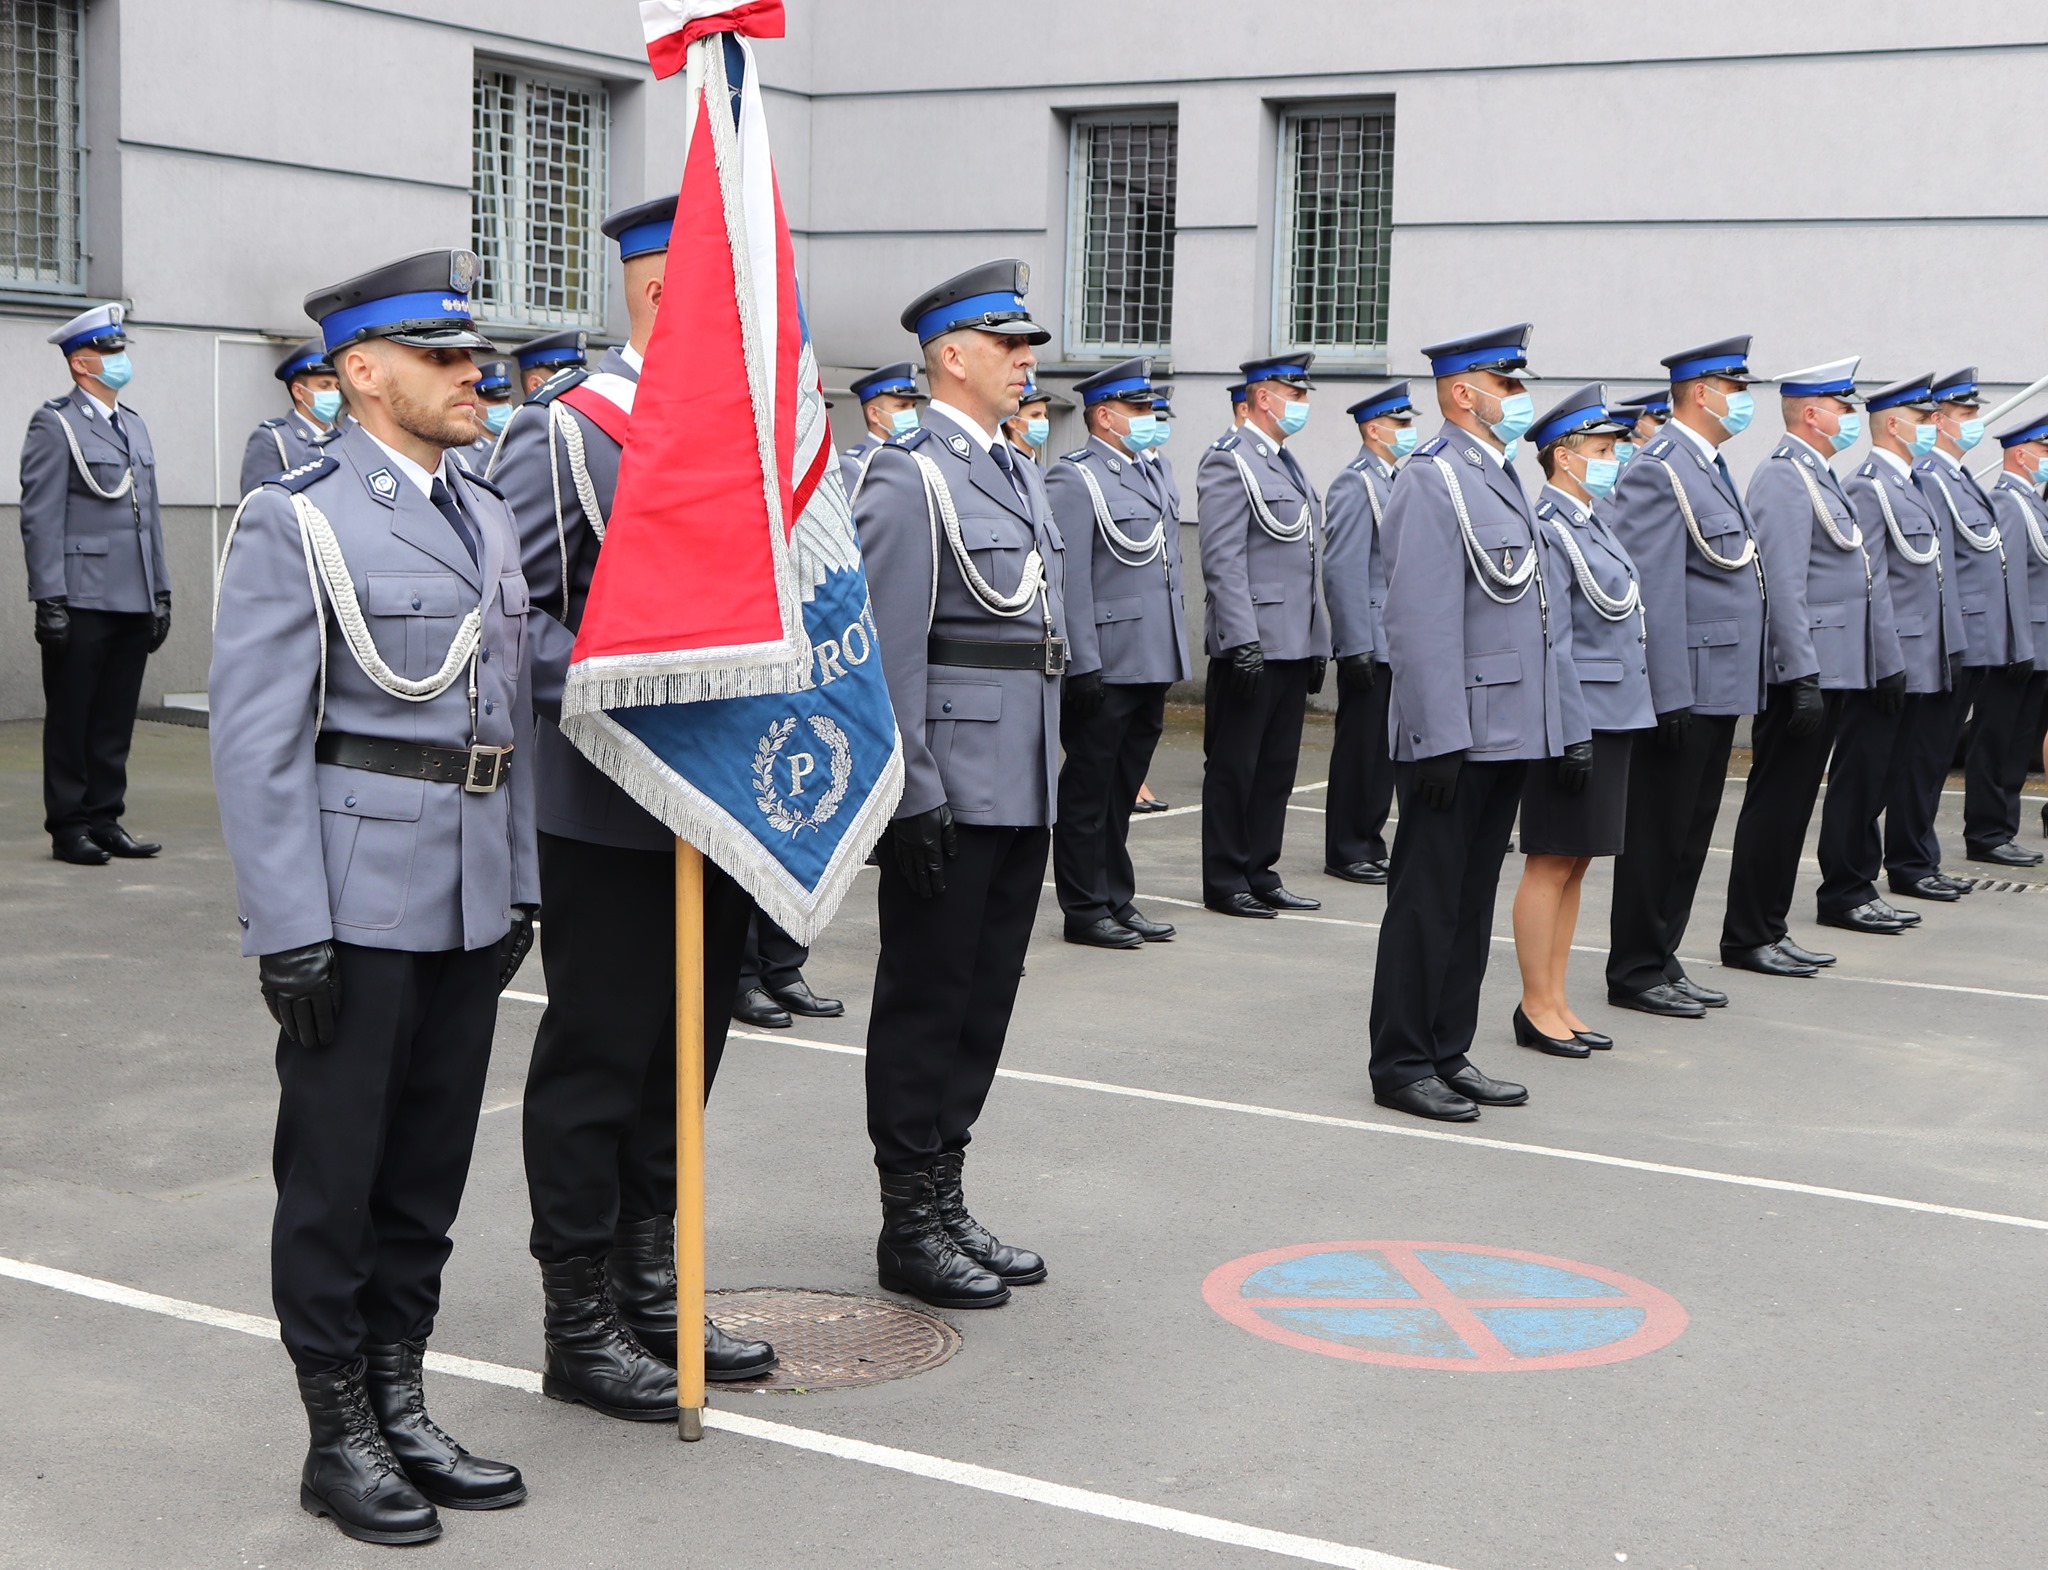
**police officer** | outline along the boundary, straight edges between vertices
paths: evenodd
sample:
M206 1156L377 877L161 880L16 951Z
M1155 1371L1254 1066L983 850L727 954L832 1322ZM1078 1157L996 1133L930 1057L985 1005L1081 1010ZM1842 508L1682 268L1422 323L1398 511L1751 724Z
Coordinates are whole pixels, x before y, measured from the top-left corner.
M1754 408L1744 334L1668 356L1672 419L1623 472L1605 515L1638 571L1646 620L1648 665L1658 729L1632 757L1623 850L1616 862L1606 977L1611 1004L1669 1017L1697 1018L1728 1001L1725 994L1692 982L1677 957L1718 814L1736 719L1764 707L1766 579L1755 530L1718 447L1749 424Z
M1823 812L1818 919L1824 924L1872 934L1896 934L1920 922L1919 913L1899 910L1879 895L1876 884L1908 786L1915 747L1908 726L1923 738L1932 725L1947 725L1939 701L1951 688L1949 631L1943 613L1945 582L1938 523L1911 477L1911 466L1934 447L1934 408L1926 375L1881 387L1866 400L1872 451L1845 484L1873 569L1887 580L1877 600L1891 631L1879 627L1885 670L1866 705L1848 707L1830 768L1830 788ZM1951 885L1937 876L1927 884L1928 897L1939 898ZM1929 695L1938 701L1931 717L1922 701ZM1947 764L1945 758L1936 766L1936 791ZM1888 821L1882 839L1877 822L1881 815Z
M757 908L753 913L743 951L732 1018L756 1028L789 1029L793 1017L830 1018L844 1015L844 1001L820 996L813 991L802 974L811 954L808 946L799 943Z
M457 458L478 473L489 474L501 435L508 425L520 401L514 392L515 362L507 358L491 358L479 362L480 379L477 385L484 434Z
M1860 356L1788 373L1778 380L1785 435L1752 476L1746 494L1769 584L1768 697L1752 728L1752 763L1736 828L1721 947L1723 965L1775 976L1810 977L1835 958L1791 940L1787 920L1821 779L1851 694L1867 694L1898 662L1885 578L1877 571L1830 458L1856 444L1863 430L1854 380ZM1853 792L1857 787L1839 777L1830 789Z
M1285 443L1308 419L1311 355L1301 353L1244 363L1247 415L1243 427L1210 445L1197 468L1197 510L1206 604L1205 648L1210 660L1206 680L1202 820L1204 904L1223 915L1269 919L1279 910L1315 910L1321 902L1285 889L1276 870L1297 763L1307 696L1322 689L1329 650L1329 629L1320 591L1321 500Z
M1248 414L1247 395L1247 388L1245 384L1231 384L1227 389L1232 413L1232 423L1226 435L1241 428Z
M1156 418L1149 444L1140 455L1144 461L1153 467L1159 478L1167 501L1166 516L1172 526L1177 527L1181 519L1182 503L1181 492L1170 460L1163 450L1171 437L1173 415L1168 388L1158 388L1153 410Z
M514 352L523 390L520 397L530 397L541 385L564 371L584 367L588 360L588 333L580 328L539 336L519 346Z
M614 212L602 227L620 246L630 341L603 354L593 372L573 369L544 383L509 426L494 471L516 518L534 607L536 731L534 755L540 887L549 918L542 958L549 1000L536 1033L523 1106L524 1151L533 1221L529 1248L541 1266L546 1318L546 1394L625 1420L673 1422L676 1418L675 1143L674 835L582 756L558 729L560 695L615 494L626 422L659 305L676 198L669 196ZM705 1060L708 1091L722 1054L753 902L708 859L704 867ZM759 1376L775 1362L768 1344L731 1338L707 1319L704 1326L706 1378L729 1381Z
M1368 395L1346 410L1359 429L1361 450L1331 482L1326 499L1327 533L1324 586L1331 623L1338 696L1325 822L1325 870L1330 876L1362 884L1385 884L1388 873L1388 852L1383 832L1395 791L1387 731L1387 709L1391 691L1382 618L1387 582L1380 532L1397 464L1415 449L1419 435L1406 381Z
M1391 565L1384 619L1392 681L1388 718L1402 823L1393 848L1370 1014L1372 1086L1377 1103L1436 1121L1473 1121L1483 1106L1520 1105L1526 1088L1490 1078L1469 1061L1502 863L1531 760L1558 759L1591 739L1573 663L1566 563L1537 522L1507 455L1535 420L1522 378L1531 325L1523 323L1426 347L1446 425L1401 469L1388 502L1382 546Z
M64 354L73 389L37 408L30 420L21 456L19 511L46 703L43 737L45 821L56 859L78 865L103 865L112 857L147 858L162 846L135 840L119 821L125 809L126 769L145 660L165 643L171 624L171 596L159 510L155 460L147 427L138 413L116 399L133 375L120 303L109 303L79 313L47 336Z
M1990 498L1962 459L1984 439L1985 427L1974 365L1937 379L1930 390L1937 403L1935 451L1916 465L1913 479L1947 525L1944 548L1963 625L1963 670L1949 738L1950 759L1959 741L1965 703L1975 717L1977 733L2001 737L2012 727L2034 670L2036 652L2030 624L2026 576L2022 560L2009 552ZM1965 843L1968 859L2011 868L2039 866L2044 856L2005 838L1992 838L2004 813L1972 819L1965 789ZM1929 825L1928 860L1938 867L1940 850ZM1994 740L1991 756L2003 755L2002 745Z
M841 454L841 474L849 496L856 491L874 452L892 436L905 435L918 428L918 407L928 400L916 385L916 365L908 361L883 366L852 382L851 391L860 404L867 429L861 440Z
M450 457L474 439L480 419L470 348L487 346L466 309L477 258L447 250L420 253L308 296L354 420L314 459L269 482L246 502L224 558L210 682L212 772L234 868L244 954L259 956L259 987L279 1026L272 1294L312 1431L299 1500L352 1537L379 1543L425 1542L441 1533L435 1506L478 1510L518 1504L526 1490L516 1467L471 1456L426 1415L421 1370L476 1131L500 993L530 948L538 887L533 848L525 587L512 520L498 493Z
M1671 392L1668 386L1649 389L1635 396L1624 406L1634 410L1633 432L1635 445L1639 448L1653 440L1671 418Z
M240 471L239 495L246 495L266 479L311 460L331 433L341 410L341 396L333 367L326 361L324 341L316 337L299 343L277 366L275 377L284 384L293 407L291 414L265 419L253 430L246 445Z
M871 461L855 510L905 766L905 789L879 858L880 947L867 1042L867 1105L884 1215L876 1256L881 1285L942 1307L991 1308L1047 1273L1040 1255L1002 1244L967 1212L962 1187L963 1155L1000 1060L1037 906L1055 812L1061 688L1067 648L1061 535L1045 499L1043 478L1000 434L1032 379L1035 347L1051 337L1026 311L1027 266L1007 259L971 269L922 294L900 317L922 345L931 397L920 428L890 440Z
M1061 719L1065 761L1059 777L1053 864L1067 942L1126 950L1174 937L1174 926L1148 918L1134 906L1135 878L1127 844L1130 816L1163 728L1167 689L1191 674L1185 635L1179 529L1166 482L1170 472L1147 460L1159 425L1149 357L1108 366L1075 384L1091 439L1050 466L1045 489L1066 548L1066 610L1072 640Z
M1068 408L1066 400L1056 398L1037 386L1035 381L1024 389L1017 414L1003 422L1003 433L1020 456L1035 464L1042 462L1051 431L1050 415L1055 403Z
M2029 632L2036 666L2024 683L2017 703L1982 701L1966 770L1965 838L1986 845L2012 845L2020 827L2020 794L2042 733L2044 695L2048 687L2048 572L2048 512L2034 487L2048 477L2048 418L2030 417L1998 434L2004 466L1991 493L2012 572L2024 571ZM2044 832L2048 832L2048 812L2044 812Z

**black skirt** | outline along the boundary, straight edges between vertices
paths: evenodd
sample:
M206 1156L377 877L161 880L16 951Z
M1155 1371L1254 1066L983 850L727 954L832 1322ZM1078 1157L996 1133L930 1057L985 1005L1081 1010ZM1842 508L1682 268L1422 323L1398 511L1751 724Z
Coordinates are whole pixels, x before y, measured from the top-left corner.
M1520 848L1522 853L1578 857L1616 856L1623 850L1628 770L1632 747L1632 733L1595 731L1592 736L1594 755L1592 777L1581 795L1566 795L1557 785L1556 760L1537 760L1530 762L1520 808Z

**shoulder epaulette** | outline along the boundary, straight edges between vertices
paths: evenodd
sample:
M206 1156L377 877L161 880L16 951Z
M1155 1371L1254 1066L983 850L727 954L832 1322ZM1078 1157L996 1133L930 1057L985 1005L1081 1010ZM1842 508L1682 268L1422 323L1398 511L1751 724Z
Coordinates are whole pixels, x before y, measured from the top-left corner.
M1644 450L1646 456L1662 459L1675 449L1675 443L1671 437L1659 437L1651 442Z
M911 431L892 436L882 445L903 450L913 450L929 438L932 432L921 426Z
M1556 504L1545 500L1538 504L1535 510L1537 517L1547 519L1558 515L1559 510Z
M1373 462L1372 454L1361 452L1345 465L1346 470L1363 474Z
M341 468L337 459L323 454L281 474L270 478L265 483L292 493L302 492L314 483Z
M590 372L586 367L569 367L543 383L524 401L528 404L542 406L550 403L571 388L588 379Z
M1211 444L1213 450L1225 452L1235 451L1241 444L1243 438L1238 433L1232 432L1224 435Z
M1433 438L1417 450L1416 457L1434 456L1444 451L1448 445L1447 441L1442 435Z
M1067 462L1078 463L1088 457L1093 449L1085 447L1061 455L1062 459Z
M285 417L279 416L266 419L260 422L259 429L274 430L283 428L286 423Z
M861 445L857 444L842 451L842 456L848 458L856 458L861 456Z

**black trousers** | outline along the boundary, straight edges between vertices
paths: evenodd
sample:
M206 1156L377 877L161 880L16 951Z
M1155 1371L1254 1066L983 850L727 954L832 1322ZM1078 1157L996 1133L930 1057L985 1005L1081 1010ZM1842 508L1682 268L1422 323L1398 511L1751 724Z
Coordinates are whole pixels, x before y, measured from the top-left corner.
M44 765L45 827L52 835L113 826L124 814L128 759L153 622L150 614L73 609L69 641L61 650L44 647L40 650L46 711L44 726Z
M1841 722L1844 691L1824 691L1824 721L1816 733L1802 738L1789 735L1793 687L1772 685L1765 710L1754 718L1752 736L1753 758L1734 837L1733 856L1721 942L1723 950L1746 950L1774 944L1788 935L1788 917L1821 780Z
M468 1172L492 1043L499 994L497 949L417 953L336 944L341 990L336 1039L324 1048L307 1048L280 1033L275 1057L281 1095L272 1157L277 1196L272 1238L272 1290L283 1342L300 1371L315 1372L354 1360L365 1345L427 1338L439 1305L441 1274Z
M523 1104L523 1146L532 1215L531 1253L546 1264L606 1254L618 1225L674 1213L676 1176L675 983L675 880L673 852L621 849L545 834L539 836L542 912L541 960L549 998L535 1037ZM707 859L704 870L705 1075L707 1095L720 1063L753 901L730 878Z
M1053 831L1053 860L1058 900L1069 925L1084 926L1104 917L1117 918L1131 911L1136 882L1127 843L1132 809L1162 733L1168 683L1105 684L1101 709L1087 721L1080 720L1069 710L1062 713L1061 734L1064 757L1058 781L1056 825Z
M802 971L809 958L809 947L798 943L756 907L753 912L742 954L735 991L741 994L757 988L785 989L803 980Z
M1288 805L1296 776L1307 693L1309 660L1268 661L1254 693L1245 698L1227 686L1227 661L1211 659L1206 684L1202 812L1203 890L1205 900L1219 901L1234 893L1271 891L1282 883L1274 869L1282 849Z
M1610 993L1637 993L1685 975L1676 953L1686 930L1718 815L1736 717L1694 715L1678 750L1665 751L1651 732L1638 737L1631 757L1623 852L1616 858L1606 978Z
M2036 671L2023 679L2015 679L2002 670L1993 670L1978 690L1975 707L1975 727L1966 761L1965 842L1969 854L1980 854L2016 840L2021 825L2020 796L2028 770L2041 757L2037 743L2044 690L2048 692L2048 672Z
M1947 693L1910 694L1906 697L1888 784L1884 837L1884 867L1889 878L1905 884L1940 871L1941 851L1935 827L1943 787L1953 763L1969 706L1986 671L1980 667L1961 670L1956 687Z
M999 1066L1037 908L1051 841L1047 828L959 826L958 853L946 866L946 888L935 899L920 899L884 847L878 896L880 946L867 1042L866 1076L868 1123L878 1169L892 1175L926 1170L937 1156L965 1149Z
M1881 714L1871 691L1844 692L1841 719L1828 771L1818 850L1822 879L1817 898L1817 912L1823 917L1841 916L1877 897L1876 880L1882 867L1882 841L1879 820L1885 811L1901 716Z
M1342 866L1364 861L1385 861L1388 855L1384 832L1394 794L1394 770L1388 742L1388 711L1391 693L1391 670L1383 663L1378 665L1370 689L1360 693L1339 683L1325 822L1325 860L1327 866Z
M1393 849L1370 1008L1370 1077L1375 1090L1384 1093L1432 1076L1449 1076L1468 1066L1466 1055L1476 1030L1480 990L1488 963L1496 894L1527 770L1526 762L1467 763L1462 766L1449 809L1427 807L1414 798L1415 764L1394 764L1402 827Z

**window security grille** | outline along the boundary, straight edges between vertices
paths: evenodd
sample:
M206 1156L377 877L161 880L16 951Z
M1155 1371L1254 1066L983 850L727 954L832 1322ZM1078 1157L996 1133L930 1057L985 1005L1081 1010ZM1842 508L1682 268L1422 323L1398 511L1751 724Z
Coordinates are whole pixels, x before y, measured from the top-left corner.
M84 282L80 100L80 0L10 0L0 11L0 281L27 289L61 291L81 289Z
M1131 355L1166 351L1171 339L1178 128L1173 120L1156 118L1087 120L1075 125L1070 179L1073 193L1073 240L1069 274L1070 348L1078 353Z
M1385 348L1394 120L1391 109L1291 113L1284 122L1281 186L1279 294L1275 335L1282 348L1309 349L1342 357Z
M601 87L540 79L500 69L479 67L474 78L473 245L483 265L474 297L496 320L595 326L603 322L605 254L597 235L605 204L607 99Z

